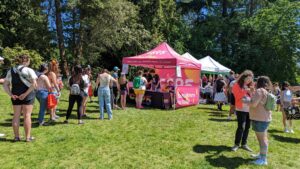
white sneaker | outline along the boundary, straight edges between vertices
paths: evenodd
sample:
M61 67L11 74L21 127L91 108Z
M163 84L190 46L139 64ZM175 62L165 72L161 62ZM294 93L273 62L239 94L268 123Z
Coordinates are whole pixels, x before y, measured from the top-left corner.
M289 133L290 132L286 127L284 130L285 133Z
M1 133L0 132L0 137L4 137L6 135Z
M238 145L234 145L231 149L233 150L231 151L236 151L240 148L239 147Z
M260 153L258 154L251 154L251 157L255 159L260 159L261 157Z
M258 165L267 165L268 164L266 159L260 159L262 158L258 159L254 161L250 162L253 164Z
M294 130L292 129L291 128L289 132L293 134L294 134Z
M232 120L231 116L228 116L227 120L230 121Z

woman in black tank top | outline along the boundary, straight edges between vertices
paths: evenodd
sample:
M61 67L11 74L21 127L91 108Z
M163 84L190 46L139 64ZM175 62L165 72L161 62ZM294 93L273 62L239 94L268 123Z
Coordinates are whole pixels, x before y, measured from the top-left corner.
M31 130L31 113L32 113L35 96L34 90L36 87L36 81L37 77L34 71L26 66L28 66L30 62L30 58L26 55L20 55L18 58L18 65L10 70L7 75L5 79L4 85L3 85L6 92L10 97L13 105L14 115L12 123L13 128L15 137L14 141L20 141L19 131L19 127L21 112L23 112L26 141L32 141L33 139L30 134Z

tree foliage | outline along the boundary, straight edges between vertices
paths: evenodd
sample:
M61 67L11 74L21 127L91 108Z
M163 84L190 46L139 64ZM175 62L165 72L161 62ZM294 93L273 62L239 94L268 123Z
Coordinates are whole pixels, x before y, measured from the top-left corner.
M26 50L19 46L17 46L13 48L6 47L3 51L3 56L4 54L5 58L9 60L12 65L14 65L16 64L15 60L17 56L25 54L29 56L30 56L30 67L36 69L38 69L41 64L43 59L42 57L37 51L33 50Z
M69 64L89 64L95 67L102 67L111 68L116 65L121 66L122 57L135 55L146 51L166 40L177 52L182 54L188 52L199 58L209 55L216 59L223 64L238 72L248 69L252 69L256 75L267 75L277 81L288 80L292 82L296 80L296 61L300 60L299 55L300 47L299 43L300 35L300 2L293 0L191 0L187 1L175 0L53 0L39 0L35 1L21 0L17 3L7 0L2 0L0 4L0 45L3 50L6 46L12 48L19 46L25 49L35 50L46 60L54 57L62 61L61 52L57 47L64 45L65 58ZM57 35L57 19L61 19L61 33ZM61 16L55 14L56 8L60 8ZM55 6L55 2L60 2L60 6ZM58 41L63 38L64 42Z

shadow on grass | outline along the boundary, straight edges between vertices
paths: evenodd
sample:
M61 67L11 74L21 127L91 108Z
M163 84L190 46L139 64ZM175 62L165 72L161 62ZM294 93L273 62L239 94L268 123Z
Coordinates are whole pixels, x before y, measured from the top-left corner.
M232 122L237 120L235 120L221 119L213 118L209 118L208 120L216 122Z
M268 133L282 133L284 132L279 130L273 129L269 130L268 129Z
M213 155L210 155L205 157L206 161L210 163L210 165L214 166L215 167L220 167L228 169L233 169L238 168L242 165L244 164L248 164L253 159L245 159L241 157L227 157L223 155L217 156L217 157Z
M14 143L15 142L14 139L0 138L0 142L9 142Z
M99 113L101 112L97 109L98 110L86 110L86 113Z
M221 145L217 146L209 145L196 145L193 147L193 151L197 153L211 153L213 152L215 154L220 154L222 152L227 151L231 151L231 147Z
M294 143L299 144L300 143L300 139L296 138L286 137L278 135L272 134L270 135L276 140L282 142L290 143Z
M68 100L64 99L59 99L59 102L68 102Z
M87 107L94 108L98 108L99 110L99 105L93 105L87 104Z
M216 111L217 109L217 107L199 107L196 109L207 110L211 110Z
M246 159L239 157L234 157L230 158L223 155L219 153L231 151L231 147L221 145L217 146L209 145L197 145L193 147L193 151L200 154L209 153L210 155L205 156L206 161L210 163L210 165L214 166L215 167L222 167L228 169L232 169L237 168L241 165L249 163L249 161L252 159Z
M222 117L227 117L227 115L221 112L213 111L215 112L210 112L209 116Z

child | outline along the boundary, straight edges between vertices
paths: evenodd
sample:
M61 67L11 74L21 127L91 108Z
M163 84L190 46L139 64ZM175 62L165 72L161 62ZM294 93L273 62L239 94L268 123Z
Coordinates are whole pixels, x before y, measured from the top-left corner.
M276 102L277 106L277 111L279 111L280 105L280 93L281 91L277 82L275 84L274 82L273 89L272 93L277 97L277 104Z
M126 75L123 73L121 73L120 82L121 98L121 108L124 109L126 108L126 97L128 93L129 89L128 84L128 80L127 82Z
M282 119L283 121L284 128L284 132L289 133L294 133L293 129L292 128L292 121L291 119L287 119L287 114L288 108L292 106L292 102L296 99L293 99L293 92L299 90L299 88L298 86L292 87L289 86L291 85L287 82L284 82L282 86L281 95L280 93L281 108L283 109L281 109L283 117ZM287 125L287 121L289 122L289 126Z
M175 88L174 84L172 80L169 80L168 84L165 89L167 91L170 93L171 103L173 107L174 102L174 98Z

